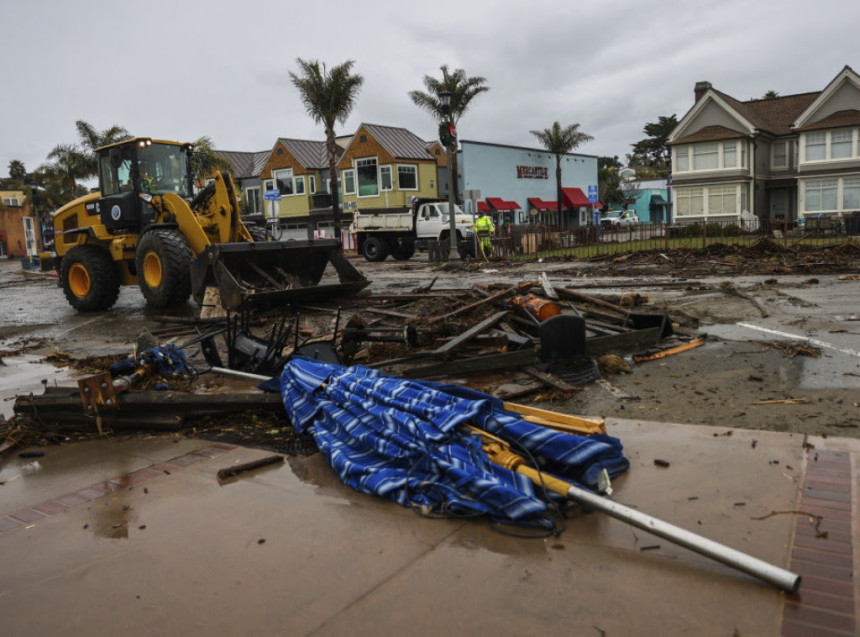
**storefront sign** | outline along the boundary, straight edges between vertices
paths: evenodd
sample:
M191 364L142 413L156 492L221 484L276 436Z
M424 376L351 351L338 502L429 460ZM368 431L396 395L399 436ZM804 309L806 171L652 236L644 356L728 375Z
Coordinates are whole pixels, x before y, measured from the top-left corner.
M517 178L522 179L548 179L548 168L539 166L521 166L517 165Z

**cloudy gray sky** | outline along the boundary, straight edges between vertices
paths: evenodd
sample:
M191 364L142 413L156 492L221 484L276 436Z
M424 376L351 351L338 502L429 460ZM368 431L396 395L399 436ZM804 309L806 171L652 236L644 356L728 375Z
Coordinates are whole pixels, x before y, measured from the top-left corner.
M433 122L410 102L408 91L422 88L425 74L438 75L441 63L486 78L490 92L479 97L459 124L463 139L528 146L537 145L529 130L547 128L554 122L577 123L596 139L579 149L587 154L623 156L642 135L643 125L661 115L684 114L692 104L694 82L704 80L740 100L759 97L770 88L784 95L821 89L847 64L860 71L860 3L824 0L812 3L793 0L652 2L621 0L436 0L425 3L379 0L298 2L263 0L232 2L187 0L120 2L113 0L0 0L3 28L0 55L4 91L0 109L0 175L6 175L10 159L22 159L30 171L38 167L55 144L77 142L74 122L82 118L100 129L119 123L133 134L186 141L208 134L219 149L255 151L271 148L277 137L323 139L323 131L306 116L288 77L297 57L335 64L351 58L365 82L354 112L338 133L350 133L362 122L402 126L429 140L437 134Z

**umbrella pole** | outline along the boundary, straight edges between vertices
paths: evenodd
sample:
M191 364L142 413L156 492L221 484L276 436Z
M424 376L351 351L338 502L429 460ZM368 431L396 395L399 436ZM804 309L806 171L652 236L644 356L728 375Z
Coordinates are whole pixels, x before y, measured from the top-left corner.
M578 503L603 512L615 518L760 579L789 593L796 593L802 580L799 575L694 533L608 499L554 477L538 471L526 465L525 460L497 442L484 443L484 449L492 462L528 477L536 484ZM487 432L475 429L481 436L487 436Z

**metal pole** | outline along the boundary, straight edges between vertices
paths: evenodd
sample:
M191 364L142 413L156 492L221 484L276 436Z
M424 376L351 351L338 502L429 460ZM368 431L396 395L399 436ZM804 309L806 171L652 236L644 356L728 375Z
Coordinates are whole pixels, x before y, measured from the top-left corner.
M789 593L797 592L801 583L801 576L696 534L575 486L570 486L567 492L568 498L598 510L634 526L765 581Z

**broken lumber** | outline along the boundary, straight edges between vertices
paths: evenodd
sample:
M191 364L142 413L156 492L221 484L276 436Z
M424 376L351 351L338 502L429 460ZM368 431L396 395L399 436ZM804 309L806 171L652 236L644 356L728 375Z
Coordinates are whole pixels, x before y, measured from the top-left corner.
M636 362L642 362L655 360L693 349L704 344L704 339L698 338L691 341L653 354L639 355L634 355L632 359Z
M544 372L533 366L525 366L521 370L528 375L538 380L545 385L562 392L567 393L573 393L579 390L578 388L551 374Z
M441 346L435 350L435 354L444 354L465 343L498 323L508 315L508 311L504 310L492 315Z
M540 282L542 286L544 291L549 298L557 300L559 297L557 293L545 272L543 272L540 278Z
M605 422L603 418L588 418L565 414L525 405L508 402L503 402L503 408L523 416L525 421L568 432L590 435L595 434L606 434Z
M226 468L220 469L217 473L218 480L223 480L255 469L284 461L284 456L278 455L273 455Z
M402 371L401 375L406 378L427 378L433 376L439 376L456 375L473 372L502 369L535 364L537 353L535 349L525 349L505 353L485 355L466 359L455 360L422 366L409 368Z
M525 282L513 287L511 287L485 298L468 305L464 306L446 314L432 317L427 321L430 325L448 319L453 318L462 314L484 306L505 298L511 295L520 294L530 289L534 286L534 282Z
M560 296L573 300L577 300L599 306L617 313L621 314L625 317L630 314L628 310L620 306L612 304L592 296L566 288L558 288L557 291Z
M647 350L653 347L659 342L661 331L660 327L655 327L642 330L634 330L622 333L586 339L585 355L594 359L606 353L627 353Z

